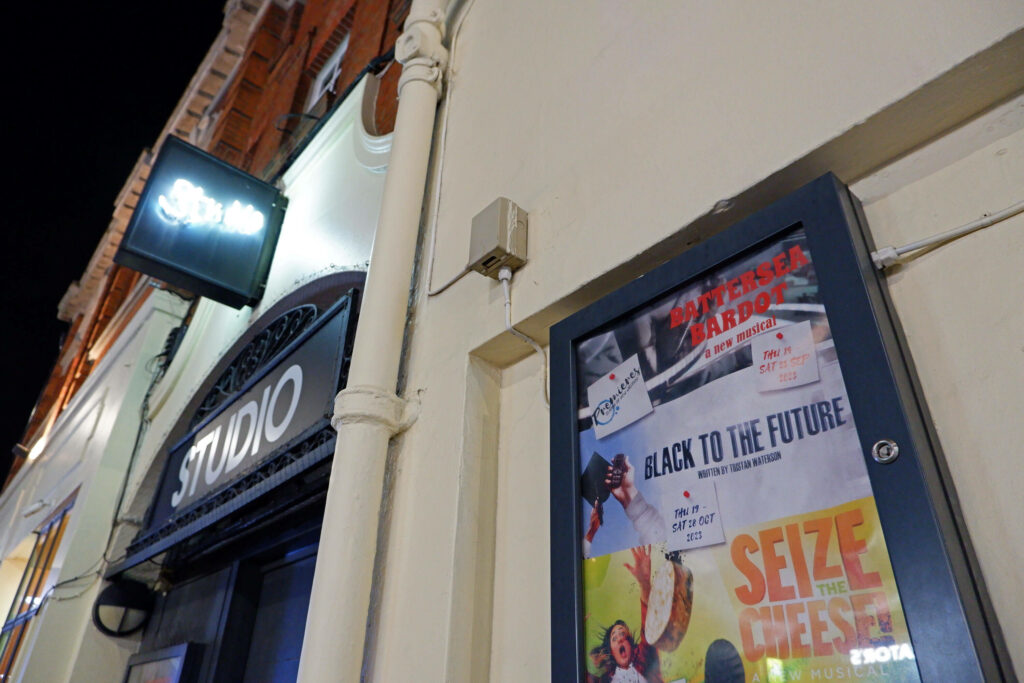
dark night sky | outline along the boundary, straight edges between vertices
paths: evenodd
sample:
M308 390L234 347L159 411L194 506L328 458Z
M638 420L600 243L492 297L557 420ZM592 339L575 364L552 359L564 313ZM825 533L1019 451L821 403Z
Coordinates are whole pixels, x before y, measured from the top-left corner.
M146 0L142 2L49 3L23 2L5 6L4 60L6 85L3 112L8 197L3 235L3 299L7 322L3 358L4 397L0 438L0 463L21 437L31 411L55 361L67 325L56 319L57 304L70 284L80 278L110 220L115 199L143 148L152 146L222 25L224 0Z

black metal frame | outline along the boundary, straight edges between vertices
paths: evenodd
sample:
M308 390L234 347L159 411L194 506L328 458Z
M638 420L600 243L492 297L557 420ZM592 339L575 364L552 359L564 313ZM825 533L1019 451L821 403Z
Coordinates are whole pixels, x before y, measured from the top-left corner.
M871 242L860 216L858 202L831 173L745 219L554 326L551 335L551 585L552 681L585 681L580 547L582 538L575 351L577 342L677 287L798 225L804 227L819 278L819 283L846 386L921 676L926 681L982 681L1015 680L1012 666L958 512L957 503L893 313L882 280L870 261ZM872 444L884 437L898 442L901 456L889 465L878 464L870 456Z
M269 364L284 349L288 347L305 332L318 319L320 312L314 304L303 304L284 313L276 318L238 353L227 368L223 371L196 410L189 424L190 432L220 407L238 395L254 375Z
M335 435L325 419L307 431L308 436L300 437L293 447L283 449L263 462L259 467L176 516L158 529L133 541L126 550L128 557L115 568L120 571L130 568L188 539L198 532L227 517L292 478L333 456Z
M133 667L157 661L181 657L182 664L179 674L171 683L191 683L195 678L200 656L202 645L195 643L184 643L150 652L135 654L129 658L125 674L123 679L124 683L128 683Z
M43 592L42 589L49 577L54 559L60 548L68 517L76 501L78 488L74 492L50 513L45 521L35 529L36 539L32 553L41 552L34 563L28 564L22 575L7 614L7 620L0 623L0 662L6 658L6 664L0 671L0 679L7 678L17 663L19 651L30 623L38 614L54 589L52 585ZM41 598L39 603L19 613L21 602L26 597ZM18 628L14 642L4 641L3 636Z

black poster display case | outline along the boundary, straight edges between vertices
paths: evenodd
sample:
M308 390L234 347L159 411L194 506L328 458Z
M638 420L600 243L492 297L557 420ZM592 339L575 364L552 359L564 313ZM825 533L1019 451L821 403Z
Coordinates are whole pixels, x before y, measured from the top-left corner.
M570 317L552 329L551 506L552 681L787 681L791 680L964 681L1015 680L959 511L883 282L870 262L870 241L856 200L833 175L826 175L720 233Z

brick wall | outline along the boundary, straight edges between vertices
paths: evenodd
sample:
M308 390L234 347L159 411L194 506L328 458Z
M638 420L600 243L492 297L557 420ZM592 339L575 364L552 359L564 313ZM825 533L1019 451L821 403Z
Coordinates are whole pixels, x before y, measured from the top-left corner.
M311 36L310 51L305 66L314 76L340 42L336 31L356 4L355 0L308 0L299 32ZM375 4L375 0L362 0L359 4Z
M246 149L246 169L259 175L283 145L287 145L299 119L295 115L302 111L311 80L304 67L310 48L310 35L301 33L302 5L295 2L287 18L287 27L278 57L270 68L261 98L253 114Z
M232 164L245 169L254 119L261 107L271 67L284 49L283 41L287 36L288 12L272 3L265 13L249 44L233 80L214 113L219 115L212 136L211 153Z
M214 113L217 117L208 148L212 153L230 163L261 177L270 178L280 169L291 153L314 126L316 119L326 114L335 103L336 93L342 93L369 62L392 47L400 33L410 2L406 0L309 0L305 5L295 2L288 11L273 4L261 19L233 80ZM397 84L401 67L394 63L383 76L375 109L375 134L383 134L392 131L397 107ZM334 90L306 111L308 92L322 68L347 35L349 41Z

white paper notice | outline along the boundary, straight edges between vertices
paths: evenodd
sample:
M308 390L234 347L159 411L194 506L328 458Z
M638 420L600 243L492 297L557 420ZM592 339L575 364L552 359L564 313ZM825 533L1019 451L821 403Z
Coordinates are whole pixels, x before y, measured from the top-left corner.
M595 436L600 439L642 418L653 410L639 363L638 356L635 354L588 387L588 405L592 408Z
M770 391L800 386L818 381L820 376L816 351L810 321L806 321L799 323L780 327L755 337L751 342L754 367L758 367L757 387L760 392Z
M661 512L668 525L668 537L665 542L667 551L692 549L726 542L720 513L716 486L714 481L691 482L691 483L661 501Z

